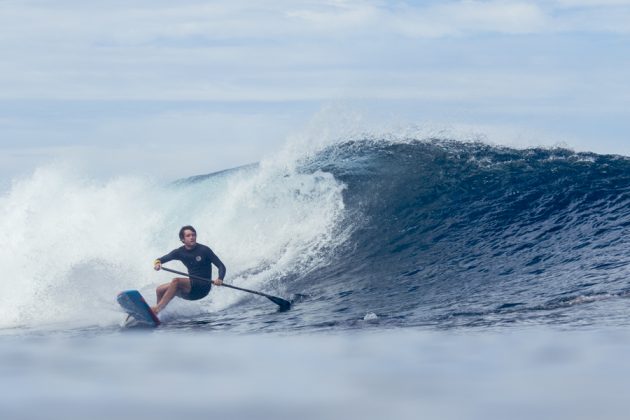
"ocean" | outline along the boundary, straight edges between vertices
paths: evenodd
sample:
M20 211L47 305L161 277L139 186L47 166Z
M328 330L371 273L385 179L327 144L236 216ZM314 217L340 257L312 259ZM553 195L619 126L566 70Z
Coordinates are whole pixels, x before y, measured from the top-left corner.
M156 418L335 418L550 419L628 418L624 408L629 385L629 286L630 158L553 148L518 149L482 143L437 139L370 139L343 141L301 152L281 153L255 164L161 184L145 178L118 176L105 181L89 179L66 165L49 165L13 182L0 198L0 268L0 417L9 419ZM170 280L170 274L152 270L152 260L178 246L177 230L188 223L196 227L199 242L210 246L228 267L225 282L291 300L294 307L283 313L266 298L215 286L207 299L191 302L175 299L161 315L163 323L157 330L126 330L121 326L125 316L114 299L120 290L137 289L153 304L155 286ZM174 262L168 266L180 271L185 267Z

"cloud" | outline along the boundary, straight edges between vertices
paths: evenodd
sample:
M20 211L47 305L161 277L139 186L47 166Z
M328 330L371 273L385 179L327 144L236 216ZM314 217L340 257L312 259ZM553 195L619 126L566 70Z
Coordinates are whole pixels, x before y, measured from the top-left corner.
M301 29L305 23L311 30L317 30L323 35L330 31L339 32L346 32L358 29L362 30L376 23L380 18L382 11L375 5L368 2L324 2L319 5L304 5L311 7L294 9L285 12L286 17L290 19L301 23Z
M406 106L420 118L468 115L475 109L474 124L485 125L483 118L529 124L534 117L565 122L588 115L595 124L595 115L627 115L628 95L624 84L629 67L630 1L571 1L471 0L437 1L280 0L268 2L182 0L176 3L165 0L114 0L105 2L24 0L0 2L0 140L18 145L27 138L32 149L42 142L74 146L92 134L96 144L106 144L116 137L145 144L150 135L158 145L166 145L180 133L192 145L200 148L207 130L233 131L248 154L233 149L224 160L237 164L238 156L246 156L249 162L266 147L254 145L278 137L295 128L294 120L305 117L300 109L317 109L322 103L344 101L383 103L383 111L399 100L395 113ZM119 113L100 115L81 106L105 109L135 102L146 110L139 118ZM213 117L191 113L191 103L212 104ZM245 103L271 110L252 122ZM38 109L59 108L58 113L41 118ZM277 108L286 114L284 119L271 117ZM156 112L152 104L167 104Z
M569 34L581 33L588 34L609 34L621 36L626 36L630 34L630 5L622 7L615 7L615 5L599 7L594 5L586 4L588 2L577 2L583 7L571 7L561 12L560 16L554 20L553 32Z
M0 22L3 28L0 45L15 41L24 46L61 44L90 46L101 45L136 46L158 45L170 41L179 41L178 47L191 47L225 43L232 45L245 40L249 42L264 41L282 42L314 36L324 39L341 35L371 36L378 37L396 34L433 37L492 32L511 34L548 32L563 20L567 8L596 9L603 18L615 21L615 15L630 5L630 1L561 0L556 2L492 1L471 0L393 3L378 1L284 1L255 3L240 1L183 1L176 4L163 1L140 1L99 3L61 0L54 3L28 1L0 3ZM566 26L566 30L580 30L579 27Z
M415 37L429 37L460 36L477 33L493 33L516 34L535 33L545 29L549 21L548 17L542 9L535 4L522 2L484 1L465 1L439 3L432 6L421 8L409 7L404 10L397 10L391 16L392 28L399 31L405 35Z
M630 0L556 0L555 2L558 6L567 8L584 7L591 7L600 8L608 6L630 6Z
M544 70L565 70L553 61L567 53L560 51L547 53L543 44L520 42L518 51L510 42L524 36L553 36L559 33L586 32L629 33L630 9L620 1L606 1L600 8L585 0L546 2L460 0L398 3L348 0L263 2L254 4L242 1L183 1L176 4L162 0L95 2L60 0L53 5L45 1L0 2L0 53L4 59L0 71L0 99L122 101L315 101L383 97L394 98L427 97L445 98L491 92L496 85L507 96L527 93L529 84L571 78ZM525 72L514 63L531 66ZM479 90L478 86L490 85L490 89ZM493 67L484 69L483 60ZM567 54L580 46L573 44Z

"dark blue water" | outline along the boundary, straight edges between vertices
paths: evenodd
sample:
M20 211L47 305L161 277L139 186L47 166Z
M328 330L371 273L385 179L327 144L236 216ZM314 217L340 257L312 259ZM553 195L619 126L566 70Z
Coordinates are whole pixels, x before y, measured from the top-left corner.
M456 327L489 327L536 324L585 325L628 325L625 315L618 312L617 302L629 296L630 163L629 157L574 152L566 149L517 149L441 140L392 144L385 141L350 142L334 145L300 162L299 170L304 173L327 172L346 185L343 195L346 217L337 229L351 232L348 240L328 252L325 263L306 273L289 272L265 290L295 300L294 309L288 314L269 314L257 299L241 301L240 306L212 316L213 328L261 331L409 327L451 328ZM194 322L205 324L203 317Z

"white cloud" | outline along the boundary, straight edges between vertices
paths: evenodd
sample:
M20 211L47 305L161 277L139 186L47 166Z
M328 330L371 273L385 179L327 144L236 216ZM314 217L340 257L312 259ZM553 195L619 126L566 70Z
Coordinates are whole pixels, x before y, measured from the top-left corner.
M278 0L273 2L166 0L87 2L79 0L0 2L0 142L10 136L13 143L42 134L42 142L80 144L82 128L59 127L75 123L64 116L42 120L34 115L12 115L11 100L37 104L66 100L94 103L167 102L175 114L147 111L137 123L118 115L106 122L106 117L93 117L86 125L96 144L106 144L114 136L127 139L131 148L153 135L163 145L179 133L198 140L189 142L197 148L205 130L236 131L246 153L233 149L229 154L232 164L238 155L249 161L266 148L262 143L285 133L295 125L266 116L252 121L245 111L234 110L223 126L219 119L177 112L179 102L210 102L238 108L238 103L283 104L285 112L300 103L325 103L329 101L409 101L421 119L439 105L445 115L463 115L471 107L502 122L525 115L567 121L587 115L627 115L628 94L624 84L629 70L630 1L566 1L475 0L390 2L384 1L303 1ZM83 116L79 109L64 109L79 121ZM34 153L18 159L35 159ZM200 129L192 133L186 130L194 126Z
M625 36L630 35L630 7L593 7L583 8L572 8L565 11L554 22L554 31L561 33L611 34Z
M141 100L174 100L255 101L320 100L380 96L395 97L421 95L438 85L447 89L444 95L450 95L448 86L454 78L456 87L473 87L471 83L457 82L457 78L479 78L479 66L444 68L440 44L415 45L416 41L454 38L463 45L474 44L477 35L509 38L514 35L594 31L629 33L630 10L620 1L605 1L610 7L590 7L586 10L562 10L573 5L594 5L587 0L547 2L457 0L444 2L392 3L377 1L287 1L252 3L239 1L182 1L175 4L166 1L92 2L62 0L54 3L29 1L0 3L0 53L4 59L0 71L0 99ZM511 68L509 55L524 57L529 51L505 51L505 63L498 69L491 69L482 75L502 80L504 73L518 74L520 69ZM550 77L534 70L532 79ZM443 78L424 75L427 71L442 74ZM511 92L516 88L506 85L504 91ZM402 86L401 82L413 84L412 88ZM399 52L396 56L389 53L392 49ZM419 56L415 61L407 57Z
M404 35L420 37L436 37L461 35L492 32L510 34L519 34L539 32L547 27L549 20L544 11L535 4L522 2L486 1L477 1L466 0L455 2L441 3L424 8L410 8L396 11L392 16L393 30L399 29Z
M556 0L555 3L562 7L594 7L599 8L609 6L630 6L630 0Z
M329 31L341 32L345 32L357 29L363 29L367 26L378 22L379 18L382 13L376 6L366 2L362 3L350 2L336 2L326 4L316 5L313 7L290 10L285 13L288 18L294 19L310 26L310 29L316 29L324 34Z

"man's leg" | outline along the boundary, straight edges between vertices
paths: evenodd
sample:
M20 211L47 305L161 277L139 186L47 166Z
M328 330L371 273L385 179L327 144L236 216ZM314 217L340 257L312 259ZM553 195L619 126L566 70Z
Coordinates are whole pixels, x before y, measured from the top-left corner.
M170 282L157 287L156 294L158 298L157 305L151 308L155 314L156 314L163 310L172 299L176 296L187 296L191 290L191 286L190 279L186 278L175 278Z
M157 287L156 292L156 304L159 303L162 298L170 285L170 282L161 285Z

